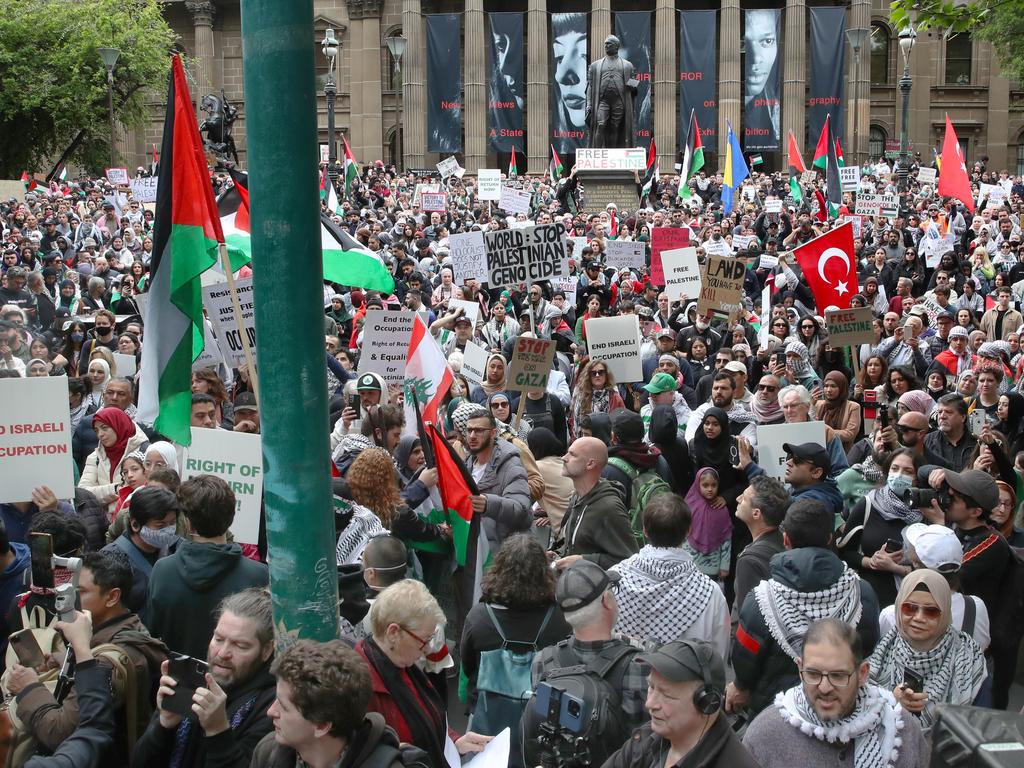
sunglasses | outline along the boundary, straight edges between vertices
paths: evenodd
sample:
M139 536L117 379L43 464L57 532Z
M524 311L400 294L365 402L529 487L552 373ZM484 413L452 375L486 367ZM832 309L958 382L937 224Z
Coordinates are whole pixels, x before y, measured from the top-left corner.
M765 391L770 392L775 391L780 388L772 385L760 384L756 387L760 391Z
M594 370L590 371L590 378L598 378L606 375L607 371L603 369L599 370Z
M906 618L912 618L920 612L927 620L936 620L940 618L942 613L941 609L936 606L924 606L907 601L901 603L900 610L901 614Z

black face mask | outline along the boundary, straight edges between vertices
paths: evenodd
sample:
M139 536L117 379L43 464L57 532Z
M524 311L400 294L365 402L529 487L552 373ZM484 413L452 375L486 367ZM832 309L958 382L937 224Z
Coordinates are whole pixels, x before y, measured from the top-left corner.
M96 326L96 332L98 336L105 336L109 335L112 331L112 327L104 327Z

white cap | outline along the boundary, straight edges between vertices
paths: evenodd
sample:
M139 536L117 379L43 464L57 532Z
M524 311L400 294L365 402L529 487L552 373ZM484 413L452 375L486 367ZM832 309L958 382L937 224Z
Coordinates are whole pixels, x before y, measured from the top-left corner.
M905 541L914 548L918 558L925 567L935 570L950 570L950 565L961 566L963 558L963 548L955 533L944 525L916 523L907 527L904 531Z

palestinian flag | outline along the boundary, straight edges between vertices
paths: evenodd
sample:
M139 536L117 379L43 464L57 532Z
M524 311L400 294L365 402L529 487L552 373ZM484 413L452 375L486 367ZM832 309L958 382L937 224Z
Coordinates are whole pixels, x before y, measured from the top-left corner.
M157 152L156 145L152 143L152 156L151 173L155 175L158 171L159 163L159 156Z
M344 134L342 134L344 153L344 164L343 168L344 182L344 199L350 199L352 187L359 175L359 169L352 151Z
M142 358L139 400L139 421L153 425L156 430L182 446L191 444L191 367L204 348L204 325L202 309L200 275L217 262L219 246L224 238L183 67L180 58L173 56L161 153L163 157L157 192L153 255L150 267L146 338Z
M822 172L826 172L827 158L830 146L829 137L831 136L830 125L830 115L827 115L819 137L812 162L812 167L819 168Z
M609 239L615 239L617 236L618 223L616 215L616 208L612 208L608 211L610 216L609 225L609 230L608 235Z
M319 178L319 196L321 201L326 201L327 197L327 188L330 183L329 177L327 175L326 167L320 169Z
M839 138L837 137L835 140L835 151L839 167L844 167L844 161L843 154Z
M341 214L341 209L334 184L328 176L327 181L327 193L326 202L328 214Z
M513 146L509 165L507 174L509 178L518 177L518 171L515 147Z
M839 169L841 167L838 156L839 140L831 141L831 133L828 145L828 151L826 159L826 187L828 206L828 218L836 218L843 201L843 196Z
M657 158L656 141L652 139L647 155L645 172L642 180L641 199L641 205L650 194L654 185L660 180L660 166Z
M34 176L29 176L28 171L22 171L21 180L25 188L26 193L33 191L38 186Z
M763 164L763 157L760 153L749 155L750 166L753 167Z
M232 268L235 272L251 261L250 218L250 206L247 174L235 170L228 169L234 186L223 192L217 200L217 206Z
M550 145L552 156L549 166L549 174L553 182L558 180L563 175L564 167L553 145Z
M800 175L807 170L804 163L795 138L791 130L788 137L788 168L790 176L790 187L791 195L797 203L801 202L803 198L799 180Z
M688 128L679 188L677 193L679 198L686 199L691 197L692 193L688 185L689 180L704 166L704 156L699 129L695 114L695 110L691 110L690 122Z
M379 291L386 296L394 292L394 280L387 267L379 256L365 247L344 229L333 223L326 214L321 214L321 229L323 264L323 278L338 284Z

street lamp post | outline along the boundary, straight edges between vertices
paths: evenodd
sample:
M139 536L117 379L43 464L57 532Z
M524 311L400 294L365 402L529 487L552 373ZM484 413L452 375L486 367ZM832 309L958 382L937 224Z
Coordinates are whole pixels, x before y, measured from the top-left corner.
M909 101L912 84L912 80L909 68L910 56L916 37L916 32L910 27L906 27L899 34L899 42L904 64L903 72L898 84L902 99L902 110L899 161L898 175L900 192L906 192L909 169Z
M115 128L113 98L113 71L120 54L120 50L116 48L100 47L99 53L103 61L107 74L108 98L108 108L110 143L110 166L112 167L116 164L115 151Z
M861 52L869 31L865 28L851 28L846 31L846 37L853 51L854 65L854 161L859 165L861 161L859 135L860 80Z
M408 41L400 34L388 37L385 41L392 58L395 75L399 76L400 82L401 68L401 60ZM395 163L396 169L400 167L401 163L401 143L399 139L399 101L397 89L395 91L395 126L393 135L395 140Z
M329 143L328 160L328 176L332 184L336 182L338 173L335 131L335 104L337 89L335 78L335 68L340 45L333 28L326 28L325 36L321 43L322 51L328 62L328 69L327 78L324 88L327 104L328 136Z

